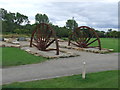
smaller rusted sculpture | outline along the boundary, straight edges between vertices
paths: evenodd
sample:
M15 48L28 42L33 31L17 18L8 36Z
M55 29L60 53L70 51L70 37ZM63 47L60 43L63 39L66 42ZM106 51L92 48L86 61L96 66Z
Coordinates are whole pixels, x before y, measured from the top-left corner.
M39 50L44 51L52 50L56 50L56 55L59 55L59 48L58 41L56 35L54 31L51 27L51 26L45 23L42 23L38 24L32 34L30 43L30 47L32 47L32 45L33 45L39 49ZM47 49L54 41L56 44L56 49Z
M99 37L93 28L91 28L87 26L81 26L79 27L74 29L71 35L70 34L68 45L70 45L70 43L71 43L76 46L78 47L85 48L91 48L98 47L100 51L101 49L101 45ZM98 41L98 46L92 46L91 44L95 42L96 41ZM75 41L76 42L71 42L71 40Z

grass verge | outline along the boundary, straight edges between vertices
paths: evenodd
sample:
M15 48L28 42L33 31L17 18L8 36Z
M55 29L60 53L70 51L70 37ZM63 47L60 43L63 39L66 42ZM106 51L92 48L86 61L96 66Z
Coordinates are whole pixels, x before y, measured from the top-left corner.
M86 79L82 79L81 74L79 75L68 76L57 78L45 80L32 81L28 82L19 82L6 85L3 85L3 88L118 88L118 72L117 70L113 70L111 71L107 71L92 73L87 74Z
M120 52L119 44L118 43L120 40L120 39L116 38L100 38L101 42L101 44L102 48L113 49L114 49L114 52ZM97 42L96 42L92 44L93 46L97 45Z
M12 66L23 65L27 64L38 63L46 60L49 60L43 57L41 57L35 56L24 51L18 48L4 47L3 48L0 48L1 49L2 49L2 66L5 67Z

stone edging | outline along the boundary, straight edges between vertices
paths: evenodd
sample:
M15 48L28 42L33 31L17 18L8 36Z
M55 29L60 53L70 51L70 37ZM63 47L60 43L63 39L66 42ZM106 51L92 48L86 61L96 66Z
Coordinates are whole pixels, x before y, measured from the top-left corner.
M83 51L95 53L105 54L106 53L112 52L113 50L102 48L102 50L94 50L98 48L91 49L87 48L81 48L77 47L67 46L60 45L61 48L74 49L74 50Z

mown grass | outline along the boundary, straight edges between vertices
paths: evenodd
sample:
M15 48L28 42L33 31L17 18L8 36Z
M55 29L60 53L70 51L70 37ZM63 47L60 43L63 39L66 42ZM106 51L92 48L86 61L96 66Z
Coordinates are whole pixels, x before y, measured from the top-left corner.
M2 49L2 66L5 67L12 66L23 65L27 64L38 63L43 61L48 60L48 59L41 57L35 56L24 51L18 48L4 47L5 48L0 48L1 51Z
M118 88L118 72L117 70L113 70L111 71L107 71L92 73L87 74L86 79L82 79L81 74L79 75L67 76L58 78L43 80L34 81L26 82L20 82L9 84L3 85L3 88Z
M100 38L101 42L101 44L102 48L113 49L114 49L114 52L120 52L119 43L120 39L116 38ZM95 46L97 45L97 42L96 42L91 45Z

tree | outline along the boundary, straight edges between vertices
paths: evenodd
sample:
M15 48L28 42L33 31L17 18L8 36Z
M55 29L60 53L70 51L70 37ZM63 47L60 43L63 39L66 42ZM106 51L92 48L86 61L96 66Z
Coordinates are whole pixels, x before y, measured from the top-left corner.
M112 38L110 37L112 37L112 32L111 34L112 30L113 29L108 29L107 33L106 33L108 37Z
M15 29L23 27L20 25L23 24L24 22L24 24L29 22L28 17L24 15L17 12L17 13L6 12L8 11L2 8L0 8L0 13L2 17L1 16L2 20L1 18L3 25L2 23L3 31L4 32L14 32Z
M3 23L3 28L7 28L5 29L7 30L3 30L7 32L12 32L14 30L15 26L14 22L15 18L15 13L8 12L10 13L6 13L2 14L4 15L2 19L2 20L4 24ZM5 27L7 26L8 28ZM5 25L5 26L4 27L4 25Z
M47 15L45 14L41 14L37 13L35 16L36 23L44 23L42 22L46 23L49 23L49 19Z
M28 25L29 22L28 17L24 15L17 12L15 18L15 22L18 26L19 25L23 23L27 23Z
M118 37L118 32L116 31L111 31L111 36L114 38Z
M66 25L67 28L71 30L72 30L77 27L78 27L78 23L74 20L71 19L67 20Z
M112 29L108 29L108 32L112 32Z
M5 14L7 14L7 10L6 10L2 8L0 8L0 20L3 20L5 17L4 18Z

